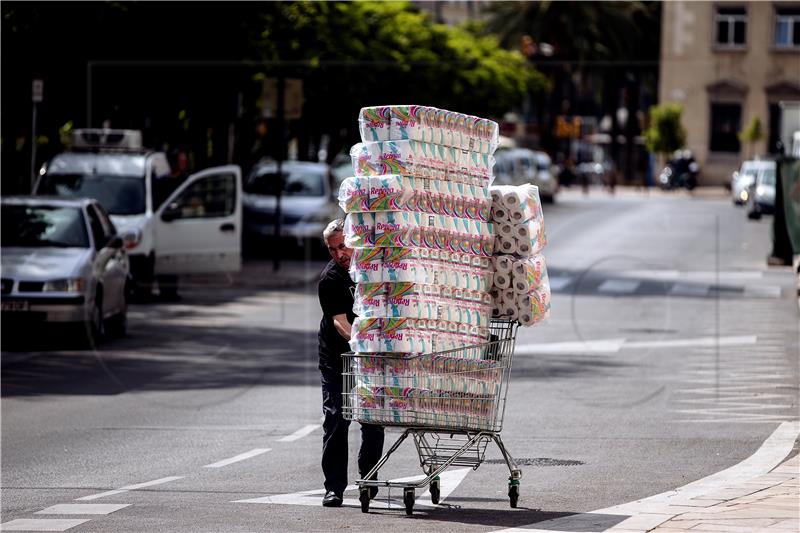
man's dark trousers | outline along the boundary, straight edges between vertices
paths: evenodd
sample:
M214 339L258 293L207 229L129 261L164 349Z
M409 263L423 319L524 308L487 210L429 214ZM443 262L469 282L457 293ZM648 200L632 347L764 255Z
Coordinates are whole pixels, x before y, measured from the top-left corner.
M348 444L348 434L350 422L342 417L342 361L340 356L331 356L320 349L320 368L322 375L323 410L324 414L322 466L325 479L325 489L341 495L347 486ZM384 440L384 427L368 424L361 424L362 439L358 457L359 474L363 478L381 458Z

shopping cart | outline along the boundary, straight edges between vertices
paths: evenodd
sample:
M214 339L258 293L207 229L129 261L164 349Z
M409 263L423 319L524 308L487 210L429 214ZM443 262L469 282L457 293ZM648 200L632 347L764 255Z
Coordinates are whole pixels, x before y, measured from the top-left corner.
M407 427L369 473L357 481L362 512L368 512L370 503L370 487L402 488L406 513L412 515L416 490L428 486L432 503L438 505L440 497L440 474L450 466L464 466L476 469L483 463L488 443L493 440L500 449L510 472L508 493L511 507L516 507L519 496L521 472L500 438L517 327L517 321L491 320L489 342L423 355L395 354L364 354L344 353L343 358L343 415L345 419L372 424ZM413 438L425 477L417 481L390 481L377 479L377 472L409 436Z

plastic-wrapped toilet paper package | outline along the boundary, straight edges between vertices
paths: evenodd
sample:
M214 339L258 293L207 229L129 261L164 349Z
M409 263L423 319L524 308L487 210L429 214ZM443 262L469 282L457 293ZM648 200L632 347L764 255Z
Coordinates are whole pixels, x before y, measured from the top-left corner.
M527 257L537 254L543 249L546 244L546 235L543 220L539 219L532 219L520 224L514 226L514 232L515 246L519 255Z
M549 317L550 307L550 293L549 286L542 286L526 295L518 295L518 306L520 310L519 316L519 320L522 325L534 325Z
M499 223L508 222L515 224L521 224L529 220L542 219L542 209L537 186L529 184L517 186L494 186L489 188L492 199L492 216L494 221Z
M360 112L358 121L360 134L362 141L366 142L390 140L391 136L390 132L391 114L391 106L363 107Z
M375 213L348 213L345 218L344 231L344 237L345 245L350 248L361 248L375 246Z
M366 283L383 281L384 267L384 248L355 248L351 257L349 273L352 280L356 283Z
M512 288L516 294L527 294L544 283L548 284L546 264L544 258L540 253L530 258L515 260L512 269L513 275Z
M355 396L356 400L356 417L361 420L370 421L382 421L384 414L384 398L383 387L365 387L355 387L352 392Z
M419 246L416 236L420 230L420 222L419 213L403 211L379 211L374 214L374 237L373 242L375 247L392 247Z
M389 286L382 282L358 283L355 290L354 299L353 311L357 316L364 317L386 317L388 311L387 307L388 293ZM405 315L387 315L390 316L407 316Z
M353 359L354 364L353 371L356 377L356 385L360 387L383 387L386 383L386 363L387 359L379 356L360 356Z
M389 105L362 108L358 120L362 141L396 140L411 139L485 153L494 153L499 142L499 127L497 123L490 120L427 106L407 105Z
M339 189L338 198L339 205L343 211L347 213L354 212L365 212L371 210L370 199L370 177L356 176L346 178L342 183Z

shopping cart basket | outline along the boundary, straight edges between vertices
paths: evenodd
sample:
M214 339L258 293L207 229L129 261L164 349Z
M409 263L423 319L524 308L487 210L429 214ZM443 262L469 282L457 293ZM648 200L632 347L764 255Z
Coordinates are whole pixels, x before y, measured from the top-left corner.
M475 469L483 463L488 442L494 441L499 448L509 469L509 495L511 507L517 507L521 472L500 438L518 322L492 319L489 342L423 355L399 354L343 354L343 415L345 419L372 424L407 428L368 474L357 481L362 511L368 513L371 487L402 488L406 514L412 514L415 500L415 490L428 486L432 503L438 505L440 494L440 474L449 466L466 466ZM413 439L426 477L417 481L392 481L376 479L378 470L410 435Z

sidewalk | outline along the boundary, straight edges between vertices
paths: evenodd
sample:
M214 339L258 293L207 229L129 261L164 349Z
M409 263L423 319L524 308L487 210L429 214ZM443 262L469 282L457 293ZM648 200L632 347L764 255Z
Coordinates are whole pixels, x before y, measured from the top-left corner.
M697 510L682 513L664 522L652 530L658 533L714 532L723 533L755 533L759 532L784 533L800 531L800 486L797 481L800 474L800 456L796 455L770 472L740 484L692 500L691 506L696 506Z

